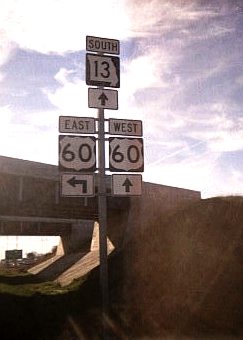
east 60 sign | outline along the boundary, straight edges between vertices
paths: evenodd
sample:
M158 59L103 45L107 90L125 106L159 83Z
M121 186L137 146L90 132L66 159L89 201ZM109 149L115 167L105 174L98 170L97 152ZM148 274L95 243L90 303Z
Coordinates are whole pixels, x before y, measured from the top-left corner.
M129 138L109 137L109 170L113 172L144 172L144 159L143 142L143 138Z
M59 135L59 169L62 171L70 170L73 171L85 171L94 172L96 169L96 138L92 136L82 137L84 136L63 135Z

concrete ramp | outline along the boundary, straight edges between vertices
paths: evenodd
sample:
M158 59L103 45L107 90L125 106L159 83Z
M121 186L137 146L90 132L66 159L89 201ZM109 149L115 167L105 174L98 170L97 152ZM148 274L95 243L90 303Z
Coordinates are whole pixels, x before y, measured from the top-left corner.
M99 253L99 227L98 223L95 223L93 233L91 248L90 252L87 253L80 259L68 269L59 276L56 280L60 285L64 286L70 284L73 280L81 277L85 275L100 264ZM107 251L108 255L115 249L114 246L111 241L107 238Z
M28 272L35 275L38 274L46 268L52 265L62 257L64 256L62 255L55 255L55 256L43 262L42 262L35 266L28 269Z
M64 256L58 255L53 258L53 260L51 259L40 264L30 269L29 272L36 275L40 280L54 280L60 275L84 256L87 254L83 252L78 252L80 253L75 253L66 255Z
M56 282L63 286L70 284L75 279L77 279L85 275L89 272L94 268L98 266L100 262L99 259L99 251L96 250L88 253L63 273L56 279Z
M31 273L38 276L38 278L45 280L54 280L59 283L63 286L70 284L74 279L77 279L85 275L89 272L95 267L99 266L99 227L98 223L95 223L93 231L91 246L89 251L85 251L73 253L65 255L62 245L61 241L57 249L57 254L52 258L47 260L28 270ZM107 251L108 255L115 249L111 241L107 237Z

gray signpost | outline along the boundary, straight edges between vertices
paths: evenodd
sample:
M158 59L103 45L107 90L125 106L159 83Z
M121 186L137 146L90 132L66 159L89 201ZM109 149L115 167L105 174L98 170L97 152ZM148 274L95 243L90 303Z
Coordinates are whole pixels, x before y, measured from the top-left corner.
M120 61L119 57L104 55L104 53L113 54L119 54L119 41L117 40L94 37L86 37L86 49L89 51L96 52L96 54L86 53L86 84L92 86L98 86L98 88L89 88L89 107L98 107L98 203L99 225L100 271L100 281L102 300L102 308L103 334L104 338L106 338L106 329L105 320L108 313L109 300L108 287L108 270L107 247L107 205L105 171L106 167L105 160L105 123L104 110L105 108L114 109L118 109L118 96L117 92L105 89L103 87L120 87Z

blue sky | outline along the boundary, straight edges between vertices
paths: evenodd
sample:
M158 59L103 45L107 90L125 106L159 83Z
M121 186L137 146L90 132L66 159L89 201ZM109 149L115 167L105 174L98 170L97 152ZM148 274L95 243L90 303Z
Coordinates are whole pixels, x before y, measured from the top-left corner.
M0 154L7 156L54 164L58 164L58 119L60 115L86 116L97 117L96 109L88 109L88 87L85 83L85 36L90 35L119 39L121 48L121 87L119 91L119 111L106 111L106 117L143 120L145 154L145 171L142 178L146 181L202 191L202 197L243 193L243 117L242 110L243 94L243 1L225 0L216 1L110 0L91 0L87 1L73 0L7 0L0 3Z

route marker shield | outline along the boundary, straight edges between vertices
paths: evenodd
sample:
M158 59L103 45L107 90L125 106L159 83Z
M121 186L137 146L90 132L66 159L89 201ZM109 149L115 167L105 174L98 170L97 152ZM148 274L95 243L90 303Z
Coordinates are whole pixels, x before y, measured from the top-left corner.
M84 136L63 135L59 135L59 168L61 171L65 171L69 170L74 171L81 171L92 172L96 170L96 138L92 136L82 137Z
M86 53L86 84L93 86L109 87L120 88L120 61L119 57L111 56L104 56L93 54Z
M144 165L143 138L129 138L113 137L109 137L109 170L113 172L144 172Z

